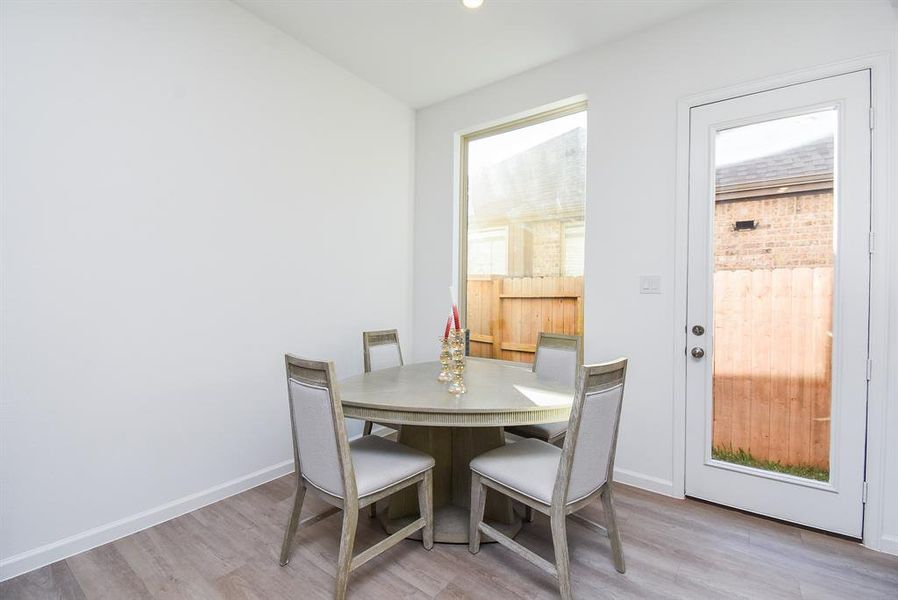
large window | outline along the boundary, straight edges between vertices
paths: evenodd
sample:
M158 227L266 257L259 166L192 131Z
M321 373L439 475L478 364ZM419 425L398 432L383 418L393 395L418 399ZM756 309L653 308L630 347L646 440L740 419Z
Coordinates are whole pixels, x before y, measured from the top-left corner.
M585 225L584 221L587 117L585 104L578 104L470 134L462 138L461 261L462 302L465 326L471 330L471 355L531 362L539 332L582 334L582 298Z

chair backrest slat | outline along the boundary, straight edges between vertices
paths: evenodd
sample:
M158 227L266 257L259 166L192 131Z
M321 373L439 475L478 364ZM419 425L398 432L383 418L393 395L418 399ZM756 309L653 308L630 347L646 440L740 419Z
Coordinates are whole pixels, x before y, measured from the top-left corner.
M541 332L538 335L536 350L532 369L538 376L556 380L566 385L574 386L579 366L582 362L582 336Z
M608 363L584 366L580 368L573 405L554 493L561 496L552 499L565 503L575 501L590 494L612 478L615 453L626 375L627 359L619 359Z
M286 355L285 359L286 365L296 472L313 485L334 496L345 498L356 495L355 479L351 461L342 410L335 387L335 374L332 362L314 361Z
M401 350L397 329L369 331L363 332L363 347L364 369L366 373L375 370L404 365Z

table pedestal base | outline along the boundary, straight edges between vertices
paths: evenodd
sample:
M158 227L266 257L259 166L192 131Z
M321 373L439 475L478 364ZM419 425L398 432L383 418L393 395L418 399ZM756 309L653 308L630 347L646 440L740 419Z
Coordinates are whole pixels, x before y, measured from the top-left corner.
M469 538L470 476L469 464L471 459L487 451L505 445L503 427L435 427L402 425L399 430L398 441L403 444L420 450L434 457L435 463L433 478L434 516L434 541L444 543L467 543ZM387 505L378 508L378 515L387 533L395 532L418 517L417 495L414 486L396 493L381 504ZM501 532L512 537L521 529L521 517L514 511L511 499L488 489L485 513L486 522ZM419 540L422 535L418 532L409 537Z

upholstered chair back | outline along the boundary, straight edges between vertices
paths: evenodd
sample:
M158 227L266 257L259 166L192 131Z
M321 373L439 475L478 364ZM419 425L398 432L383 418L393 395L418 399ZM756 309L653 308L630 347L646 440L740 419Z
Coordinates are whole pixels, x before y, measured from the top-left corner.
M365 372L398 366L402 366L403 362L397 329L390 330L372 331L363 332L363 345L364 367Z
M561 465L554 493L565 493L566 502L573 502L595 491L613 476L613 468L626 374L627 359L620 359L612 362L596 365L587 365L580 368L573 408L563 449Z
M582 340L581 336L548 333L539 332L532 370L542 379L551 379L573 387L575 382L579 366L582 362Z
M334 387L335 379L333 364L329 362L313 361L287 355L286 362L289 399L296 471L312 485L336 497L347 498L347 486L351 495L355 495L355 481L349 456L349 449L341 406Z

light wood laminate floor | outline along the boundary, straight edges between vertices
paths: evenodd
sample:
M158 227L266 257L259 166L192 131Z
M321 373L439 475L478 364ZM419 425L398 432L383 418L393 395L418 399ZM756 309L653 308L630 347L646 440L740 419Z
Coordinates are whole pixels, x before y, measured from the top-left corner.
M618 485L616 496L628 571L622 576L613 569L608 541L573 522L568 526L575 597L583 599L607 598L846 598L851 599L898 598L898 557L868 551L859 544L691 500L677 500ZM287 476L152 528L0 584L0 599L67 599L302 599L331 598L341 519L337 514L299 533L291 563L285 568L278 567L278 551L291 504L293 477ZM352 574L348 596L361 599L557 598L555 580L496 544L484 545L477 556L469 555L466 546L438 544L430 553L417 542L405 541ZM551 557L551 540L546 519L538 514L534 523L526 525L518 539L546 557ZM384 537L378 522L360 514L358 550ZM307 495L304 515L326 508L312 495ZM597 502L583 516L602 522L601 502Z

